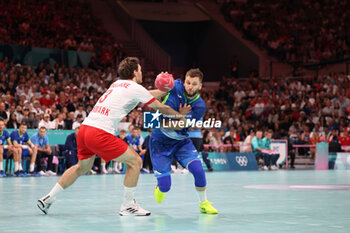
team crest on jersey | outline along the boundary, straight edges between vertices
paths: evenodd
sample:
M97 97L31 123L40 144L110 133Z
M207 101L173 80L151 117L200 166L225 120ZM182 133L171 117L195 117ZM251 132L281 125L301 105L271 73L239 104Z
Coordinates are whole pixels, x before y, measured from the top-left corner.
M161 114L158 109L156 112L143 112L143 128L147 129L154 128L160 128L160 118Z

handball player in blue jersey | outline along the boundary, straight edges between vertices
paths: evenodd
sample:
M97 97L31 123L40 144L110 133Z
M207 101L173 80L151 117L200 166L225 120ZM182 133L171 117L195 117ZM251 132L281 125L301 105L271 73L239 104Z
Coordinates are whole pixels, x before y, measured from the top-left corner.
M200 160L198 152L189 137L188 132L189 128L181 128L179 125L170 127L168 126L154 129L150 138L150 142L149 146L151 158L155 175L157 179L157 185L154 192L155 200L160 204L164 199L165 193L169 191L171 186L171 165L174 158L184 167L185 167L193 174L195 182L195 187L199 197L199 201L200 212L210 214L217 214L218 212L207 199L206 192L206 180L205 173ZM167 105L180 112L183 106L191 105L191 111L185 117L187 121L196 120L200 120L206 112L206 104L200 96L199 91L202 87L203 73L198 69L191 69L186 73L184 85L180 79L175 80L174 88L168 92L162 104ZM185 119L180 120L185 122Z
M1 118L0 121L0 178L3 177L7 176L6 175L3 170L3 156L5 148L4 147L4 146L7 141L8 146L8 150L6 154L6 158L10 158L9 157L13 152L13 146L11 140L10 135L5 129L5 124L3 120Z

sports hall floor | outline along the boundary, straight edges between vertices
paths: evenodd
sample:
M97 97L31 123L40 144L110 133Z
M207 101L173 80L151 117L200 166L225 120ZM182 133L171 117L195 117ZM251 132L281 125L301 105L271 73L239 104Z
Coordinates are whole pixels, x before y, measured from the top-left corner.
M191 175L178 174L172 176L172 189L162 204L156 203L153 198L153 189L155 185L155 178L149 174L144 174L140 176L136 199L144 208L148 209L153 213L148 217L120 217L118 213L122 197L122 183L123 175L105 175L83 176L71 187L58 195L58 199L51 207L49 215L44 215L36 206L36 200L48 192L58 179L57 177L9 178L0 179L0 232L47 232L52 233L61 232L164 232L168 233L175 232L213 232L217 233L232 232L350 232L350 171L318 171L310 170L288 171L231 172L219 172L207 173L208 187L208 197L219 211L219 215L205 215L199 213L196 194L193 185L193 179Z

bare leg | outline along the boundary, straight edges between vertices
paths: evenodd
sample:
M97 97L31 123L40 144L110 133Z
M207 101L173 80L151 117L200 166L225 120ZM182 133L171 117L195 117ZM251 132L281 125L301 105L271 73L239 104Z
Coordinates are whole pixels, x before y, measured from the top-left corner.
M95 156L85 160L79 160L78 164L75 165L66 170L59 180L58 183L63 189L65 189L74 183L78 177L86 173L91 169L95 159Z
M39 147L35 146L32 151L31 156L31 160L30 161L31 163L35 163L37 156L38 148Z
M3 146L0 146L0 171L3 170L3 154L4 150Z
M113 161L125 163L127 165L126 174L125 172L124 186L129 187L129 188L136 187L138 181L140 170L142 163L142 161L140 157L132 148L128 147L127 151L123 154L117 158L113 160Z
M4 150L3 146L0 146L0 161L2 164L3 160L3 154Z

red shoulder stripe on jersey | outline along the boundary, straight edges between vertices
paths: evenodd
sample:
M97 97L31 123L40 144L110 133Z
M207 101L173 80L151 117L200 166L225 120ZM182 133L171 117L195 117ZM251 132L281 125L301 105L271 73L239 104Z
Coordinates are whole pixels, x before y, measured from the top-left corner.
M152 103L157 99L153 98L151 100L144 104L144 106L146 106Z

